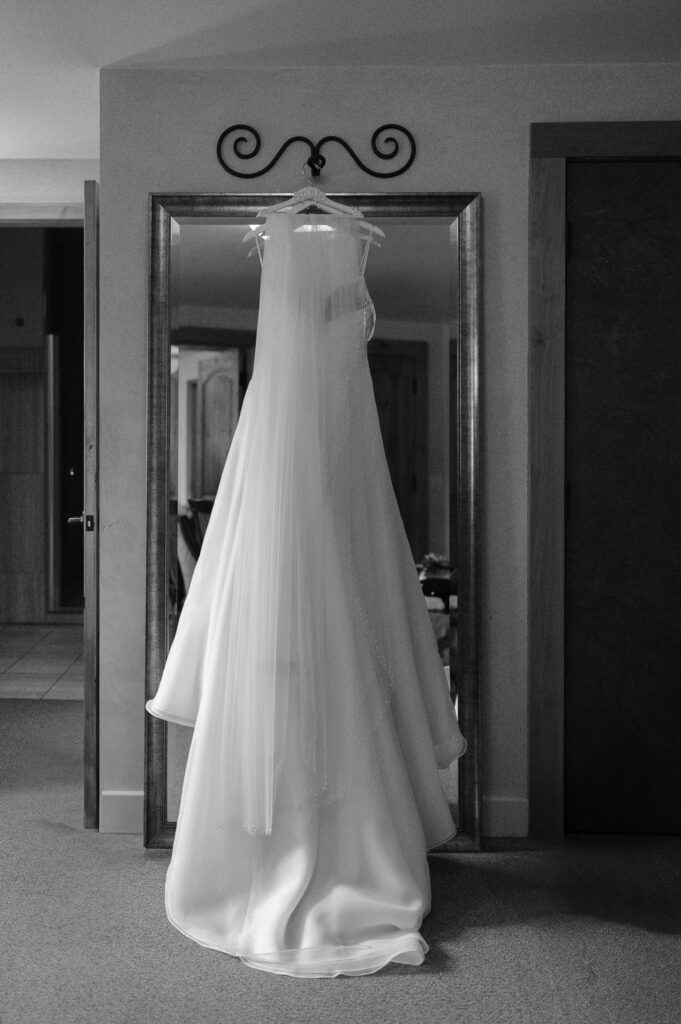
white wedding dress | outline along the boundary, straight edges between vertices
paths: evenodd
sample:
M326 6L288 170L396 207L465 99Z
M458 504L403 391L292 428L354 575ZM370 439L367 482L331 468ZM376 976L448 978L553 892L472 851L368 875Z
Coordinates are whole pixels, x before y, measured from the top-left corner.
M309 977L371 974L390 962L419 965L428 947L418 930L431 905L427 852L456 833L438 773L466 750L393 491L381 438L366 350L374 312L363 278L363 244L357 220L348 216L274 213L267 217L254 371L228 455L205 539L156 696L146 704L151 715L194 727L166 887L166 911L171 924L191 938L266 971Z

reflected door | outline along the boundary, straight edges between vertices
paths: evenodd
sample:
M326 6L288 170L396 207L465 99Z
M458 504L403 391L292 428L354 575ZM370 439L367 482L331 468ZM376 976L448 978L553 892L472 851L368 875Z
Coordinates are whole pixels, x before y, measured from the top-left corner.
M428 478L426 426L428 422L427 369L427 345L419 342L373 340L368 347L369 362L383 442L394 491L415 562L420 562L429 549L428 526Z
M240 362L239 349L232 348L199 360L196 381L187 382L193 392L187 403L192 461L191 473L192 485L192 497L198 498L216 495L225 460L236 428L239 412L239 384Z

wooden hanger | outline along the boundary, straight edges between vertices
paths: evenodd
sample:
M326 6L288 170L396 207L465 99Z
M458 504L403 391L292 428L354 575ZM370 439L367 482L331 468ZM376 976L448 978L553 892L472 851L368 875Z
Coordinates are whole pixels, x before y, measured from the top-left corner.
M257 217L264 217L274 213L284 212L292 214L308 212L311 207L321 211L337 215L348 216L355 219L363 217L362 211L357 208L336 202L327 196L320 190L312 186L307 186L300 189L285 201L269 206L261 207L257 212ZM361 230L358 234L370 244L380 245L377 238L384 238L386 234L382 230L362 220L358 226ZM252 237L256 238L256 246L248 252L249 258L256 250L263 261L258 240L262 235L265 225L260 225L246 234L243 239L244 242Z
M338 203L328 197L320 190L312 186L306 186L294 193L289 199L275 205L261 208L258 212L258 217L278 212L303 213L309 206L314 206L325 212L335 213L360 219L363 215L361 210L350 206Z

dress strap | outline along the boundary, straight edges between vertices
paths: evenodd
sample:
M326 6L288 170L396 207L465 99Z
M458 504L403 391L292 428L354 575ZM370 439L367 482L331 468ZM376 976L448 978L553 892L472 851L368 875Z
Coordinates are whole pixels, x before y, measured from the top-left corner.
M367 261L368 253L371 242L374 229L374 225L369 225L370 229L370 233L365 242L360 268L360 274L364 274Z
M261 269L263 266L263 248L264 242L259 231L255 229L254 233L259 258L261 265Z

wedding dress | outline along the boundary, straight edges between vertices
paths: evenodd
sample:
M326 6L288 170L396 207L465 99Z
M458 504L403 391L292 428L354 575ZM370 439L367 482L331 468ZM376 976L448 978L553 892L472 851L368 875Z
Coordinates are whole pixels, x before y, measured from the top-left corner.
M254 369L224 468L205 538L156 696L146 704L151 715L195 727L185 773L173 850L166 880L166 911L171 924L200 944L228 953L261 970L307 977L370 974L391 962L418 965L428 948L418 929L431 904L427 852L456 833L437 769L450 765L465 749L387 468L367 359L374 312L364 279L362 227L350 216L275 213L267 217Z

